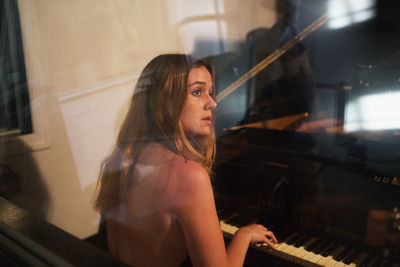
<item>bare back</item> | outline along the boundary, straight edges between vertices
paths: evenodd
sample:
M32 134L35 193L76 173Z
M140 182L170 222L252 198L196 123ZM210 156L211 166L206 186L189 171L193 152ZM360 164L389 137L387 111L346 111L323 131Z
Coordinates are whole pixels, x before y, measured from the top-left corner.
M183 163L184 159L157 143L150 143L144 149L135 165L133 176L128 179L125 201L108 215L107 225L108 243L112 254L125 262L134 266L177 266L184 261L188 254L183 232L173 213L174 208L179 200L175 193L179 184L179 178L176 174L176 166Z

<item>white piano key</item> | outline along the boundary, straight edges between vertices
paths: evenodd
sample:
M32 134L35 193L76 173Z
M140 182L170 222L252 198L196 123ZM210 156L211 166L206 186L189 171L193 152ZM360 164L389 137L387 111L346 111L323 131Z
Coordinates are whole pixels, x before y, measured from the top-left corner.
M222 220L220 222L221 230L232 235L234 235L239 228L235 226L229 224Z
M318 261L320 261L321 260L323 256L318 254L318 255L316 254L312 254L314 255L309 255L309 257L307 257L304 259L307 263L306 262L306 266L323 266L319 264L318 265Z
M288 247L288 243L287 245L285 242L280 242L282 243L278 243L274 250L273 254L281 258L284 258L284 255L283 250Z
M303 258L306 263L306 266L322 266L316 263L321 260L323 256L319 254L315 254L314 252L310 251L310 253L308 254Z
M294 233L291 235L282 242L278 243L275 247L275 249L271 250L271 254L281 258L284 259L291 261L292 257L291 256L287 254L286 249L287 251L290 247L290 245L286 243L289 240L296 236L299 233Z
M299 265L302 261L300 257L298 256L302 253L302 249L303 248L299 247L300 248L294 247L294 249L293 249L289 252L291 256L292 256L294 260L293 260L295 263L299 263Z
M331 260L333 264L336 261L332 259L342 252L347 248L343 246L339 246L332 254L326 257L321 257L323 258L316 263L324 266L328 266L327 265Z
M287 242L299 234L297 233L293 233L293 234L289 236L289 237L285 239L282 245L282 246L279 247L279 250L282 256L282 258L286 259L290 261L294 261L295 259L293 256L293 251L297 248L292 245L287 244L286 242Z
M308 251L305 249L307 245L306 243L305 245L298 248L297 253L297 258L296 263L298 263L305 266L318 266L320 265L316 264L322 257L321 255L317 255L310 251ZM314 239L307 244L309 244L314 241L315 241L315 238L312 238Z
M266 253L270 254L289 261L297 263L304 266L310 266L314 267L319 266L327 266L342 267L346 266L353 267L359 266L369 255L365 253L361 253L354 261L354 262L348 265L337 261L332 259L344 251L347 247L340 246L334 251L329 256L325 257L319 254L315 254L311 251L307 251L305 248L309 244L310 244L316 240L316 238L312 238L304 243L304 245L298 248L292 245L287 244L287 242L299 233L294 233L291 235L282 242L275 245L275 249L270 248L261 244L257 245L257 249L261 250ZM234 235L239 228L235 226L228 224L223 219L220 223L222 231L231 235ZM377 260L376 258L368 265L370 266Z
M264 250L269 253L273 255L277 256L281 258L288 258L288 256L287 254L282 252L282 250L286 249L288 246L286 243L282 242L276 245L275 249L269 249L265 247L265 249L261 248L258 249ZM234 235L239 228L235 226L233 226L223 220L220 221L221 229L223 231L231 235ZM289 238L285 239L288 240L298 234L296 233L294 234L292 234Z
M283 253L282 251L286 249L289 246L286 242L298 234L299 233L294 233L291 235L283 241L278 243L275 247L275 250L277 254L281 254Z
M256 245L256 248L266 253L276 256L280 257L280 252L277 248L281 245L283 244L281 243L275 244L274 248L269 247L268 244L264 243Z
M290 261L295 262L296 257L295 256L295 252L297 248L292 245L289 245L283 250L282 251L284 258Z
M335 260L331 260L331 261L327 263L328 264L324 266L328 267L343 267L346 265L342 262L339 262Z
M313 237L308 240L308 241L304 243L304 245L299 247L297 251L297 258L298 258L297 262L303 265L305 265L307 261L305 258L308 256L312 255L316 255L315 254L311 252L306 250L306 247L317 240L317 238L313 238Z

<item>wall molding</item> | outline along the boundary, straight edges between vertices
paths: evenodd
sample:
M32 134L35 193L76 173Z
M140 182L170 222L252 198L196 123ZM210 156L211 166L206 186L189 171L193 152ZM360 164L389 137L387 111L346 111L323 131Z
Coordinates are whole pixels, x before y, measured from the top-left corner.
M134 83L140 77L137 75L134 75L126 77L115 80L112 80L106 81L94 87L90 88L86 88L76 89L71 92L64 93L60 93L58 96L58 101L60 102L64 102L73 100L92 94L101 93L99 92L104 91L112 88L113 87L128 83ZM133 88L132 86L132 90L133 92Z

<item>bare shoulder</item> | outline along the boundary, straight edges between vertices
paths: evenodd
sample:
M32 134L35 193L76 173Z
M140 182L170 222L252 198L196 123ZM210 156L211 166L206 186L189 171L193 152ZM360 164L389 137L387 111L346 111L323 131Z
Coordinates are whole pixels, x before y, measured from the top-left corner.
M137 163L145 165L157 166L160 176L157 178L162 179L171 184L175 184L178 188L187 189L191 187L199 186L204 183L206 185L210 184L210 179L208 173L201 164L192 160L189 160L169 150L162 145L155 142L152 142L147 145L143 151Z
M170 165L173 170L174 189L170 197L176 201L173 201L175 210L177 212L181 211L209 203L211 200L213 203L213 193L210 179L208 174L202 165L194 161L188 160L180 156L175 156Z
M171 162L174 168L177 179L179 183L183 188L181 189L190 190L194 190L197 188L210 185L210 180L209 176L207 172L202 165L194 161L185 159L181 156L177 155Z

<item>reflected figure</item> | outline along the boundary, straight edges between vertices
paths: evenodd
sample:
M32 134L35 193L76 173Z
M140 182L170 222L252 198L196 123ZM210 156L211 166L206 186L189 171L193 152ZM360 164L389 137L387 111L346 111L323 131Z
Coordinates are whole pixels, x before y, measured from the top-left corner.
M105 161L99 179L98 194L95 204L96 209L106 216L108 246L112 255L134 266L184 266L191 265L190 261L196 266L242 266L249 243L265 242L272 248L277 241L273 233L260 224L254 224L239 228L226 251L214 203L214 197L209 176L215 155L214 112L216 104L213 98L214 92L214 72L211 64L202 60L196 60L188 56L179 54L169 54L156 57L145 67L138 81L126 118L120 131L115 149Z
M247 84L248 90L253 90L254 99L239 124L245 124L251 122L273 119L311 111L314 97L314 73L309 61L309 55L303 42L298 42L295 46L286 51L283 55L261 71ZM277 12L281 18L270 28L258 28L249 32L246 37L246 46L244 52L249 54L249 65L252 67L256 65L278 49L283 47L287 43L293 40L299 33L298 19L300 6L300 0L287 0L283 1L277 1Z

